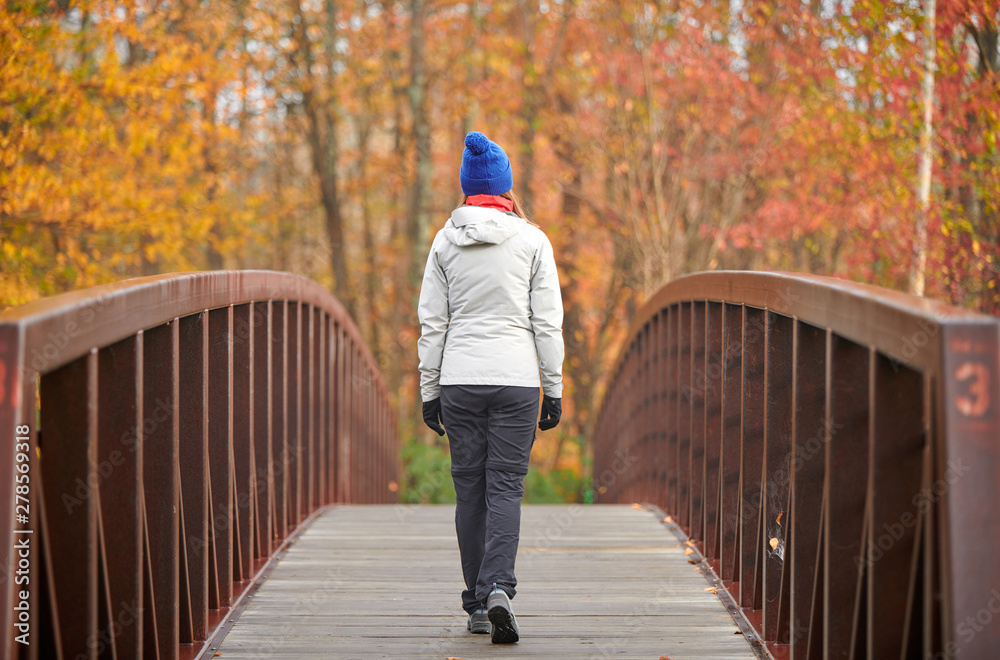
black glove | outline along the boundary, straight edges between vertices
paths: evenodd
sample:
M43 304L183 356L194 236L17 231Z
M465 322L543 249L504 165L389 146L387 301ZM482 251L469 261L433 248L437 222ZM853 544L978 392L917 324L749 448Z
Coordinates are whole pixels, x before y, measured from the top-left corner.
M425 423L429 428L438 433L439 436L443 436L445 432L441 424L441 407L440 397L423 403L423 419Z
M558 425L561 417L561 399L544 395L541 410L541 418L538 424L539 428L544 431L551 429Z

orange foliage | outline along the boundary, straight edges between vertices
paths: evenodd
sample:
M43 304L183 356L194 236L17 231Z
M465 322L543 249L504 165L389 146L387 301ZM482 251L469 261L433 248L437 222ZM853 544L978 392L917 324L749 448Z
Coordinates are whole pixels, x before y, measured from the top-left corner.
M638 305L661 284L685 272L717 268L776 268L828 274L906 288L917 206L922 20L919 5L866 0L832 8L825 3L717 3L568 0L497 3L428 0L423 36L432 175L421 210L435 229L459 200L458 170L465 131L481 129L506 148L514 164L514 182L556 247L567 309L566 422L539 452L550 466L579 465L580 452L563 446L564 438L588 434L602 380ZM418 164L409 96L413 93L409 2L291 3L86 2L8 2L0 12L0 306L133 275L189 269L261 267L295 271L333 286L330 237L315 163L333 163L348 266L345 291L398 398L405 433L417 428L413 261L427 238L407 223ZM938 70L928 289L930 295L993 313L1000 311L1000 124L997 0L962 0L940 10L937 37ZM312 124L317 107L327 123Z

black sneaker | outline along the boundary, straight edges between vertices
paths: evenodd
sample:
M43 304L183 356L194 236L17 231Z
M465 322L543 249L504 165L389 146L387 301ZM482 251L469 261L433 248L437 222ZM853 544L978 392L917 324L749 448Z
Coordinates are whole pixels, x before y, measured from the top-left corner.
M487 601L488 618L492 626L491 635L492 643L499 644L516 643L519 639L519 629L507 594L494 583L493 590L490 594Z
M481 605L473 612L468 615L467 628L470 632L477 634L487 634L491 633L491 625L485 605Z

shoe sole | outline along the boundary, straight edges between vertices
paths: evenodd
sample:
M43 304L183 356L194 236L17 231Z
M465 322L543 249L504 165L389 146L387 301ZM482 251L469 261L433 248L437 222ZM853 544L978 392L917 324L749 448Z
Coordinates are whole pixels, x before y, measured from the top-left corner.
M467 627L470 632L474 634L491 634L491 622L478 622Z
M510 611L501 606L495 606L488 611L488 616L492 625L492 643L497 644L506 644L518 642L519 638L518 632L514 624L513 617Z

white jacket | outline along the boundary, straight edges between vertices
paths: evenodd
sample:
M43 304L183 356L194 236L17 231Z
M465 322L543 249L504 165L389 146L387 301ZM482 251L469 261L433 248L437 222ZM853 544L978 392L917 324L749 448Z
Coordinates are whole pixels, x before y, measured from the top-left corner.
M507 385L541 387L546 395L561 398L564 349L562 334L563 311L558 277L551 244L542 231L514 214L488 208L468 205L457 208L433 240L421 287L418 307L421 335L418 344L421 396L424 402L440 397L440 385L465 384Z

